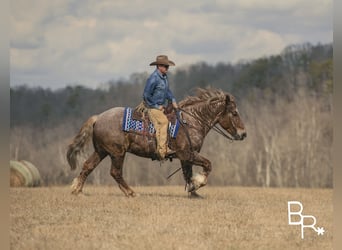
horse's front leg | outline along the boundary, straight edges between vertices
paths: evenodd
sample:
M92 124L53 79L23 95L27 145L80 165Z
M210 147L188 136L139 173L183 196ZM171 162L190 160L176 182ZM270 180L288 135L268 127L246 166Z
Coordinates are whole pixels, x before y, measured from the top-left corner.
M207 159L196 152L194 152L193 157L191 163L195 165L201 166L203 168L203 172L202 173L198 173L194 175L192 175L192 170L191 173L191 183L188 189L188 192L192 192L195 191L201 187L205 186L207 183L207 179L212 169L211 162Z
M185 180L186 186L187 187L191 184L191 180L193 173L192 168L193 164L191 162L183 160L181 160L182 171L184 180Z
M191 162L182 160L181 162L182 166L182 170L184 179L186 184L185 187L185 188L187 192L188 190L189 198L202 198L202 196L201 196L196 192L195 187L192 181L193 175L193 171L192 167L193 165Z

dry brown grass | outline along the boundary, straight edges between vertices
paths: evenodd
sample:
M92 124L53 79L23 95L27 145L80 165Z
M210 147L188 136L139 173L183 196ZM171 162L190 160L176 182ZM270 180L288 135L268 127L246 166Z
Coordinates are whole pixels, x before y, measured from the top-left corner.
M11 226L10 231L10 239L11 249L174 249L332 249L333 229L332 221L333 209L331 189L274 189L231 187L204 187L199 192L205 199L188 199L181 186L139 187L134 188L140 195L135 198L126 198L117 187L109 186L95 186L85 185L84 194L79 196L70 195L70 187L22 188L11 188L10 193L11 200L10 211ZM288 226L287 205L288 200L296 200L301 201L304 207L303 214L316 216L317 222L316 226L324 227L326 232L323 236L319 236L310 229L305 229L305 237L303 241L300 236L300 226Z

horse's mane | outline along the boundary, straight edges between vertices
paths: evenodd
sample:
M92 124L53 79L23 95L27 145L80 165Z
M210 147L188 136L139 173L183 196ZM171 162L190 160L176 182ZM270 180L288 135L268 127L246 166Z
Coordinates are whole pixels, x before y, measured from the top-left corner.
M220 89L216 89L210 87L205 89L201 88L197 88L196 91L196 95L194 96L188 96L183 100L179 102L179 106L182 107L191 106L197 104L197 103L210 102L214 100L225 100L227 94L228 95L229 95L232 101L233 96L225 92Z

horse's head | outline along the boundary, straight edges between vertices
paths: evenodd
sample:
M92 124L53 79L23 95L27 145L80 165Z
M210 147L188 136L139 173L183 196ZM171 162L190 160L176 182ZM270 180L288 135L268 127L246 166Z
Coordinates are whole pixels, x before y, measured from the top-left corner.
M219 123L222 128L229 134L232 139L237 140L243 140L247 135L244 125L241 119L238 111L236 105L234 97L231 94L223 92L222 90L218 89L207 88L207 89L198 88L196 96L188 97L184 100L179 103L181 108L189 108L193 118L195 118L203 123L205 128L212 128L215 124Z
M239 114L234 98L231 94L227 93L225 95L225 108L223 112L221 114L218 120L218 122L222 128L226 130L235 140L243 140L247 135L244 124Z

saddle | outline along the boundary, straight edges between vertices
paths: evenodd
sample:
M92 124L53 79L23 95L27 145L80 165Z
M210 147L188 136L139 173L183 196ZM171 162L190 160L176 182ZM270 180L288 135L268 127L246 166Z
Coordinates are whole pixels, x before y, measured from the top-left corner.
M155 132L154 126L150 119L148 114L147 109L143 103L140 103L137 107L133 109L128 107L125 108L122 126L123 131L130 133L138 134L143 136L147 139L149 151L154 152L156 151L156 145L157 145ZM164 110L164 114L165 114L169 122L168 131L168 137L167 142L170 148L172 148L171 144L175 143L172 139L176 138L177 133L180 126L180 122L178 121L176 113L173 109L171 104ZM157 153L152 154L152 160L158 159ZM172 156L167 157L172 161Z
M145 106L144 102L142 102L133 110L132 117L134 119L143 121L146 120L150 122L150 119L148 115L146 106ZM176 113L173 108L172 103L169 103L165 110L164 109L164 114L165 114L168 120L171 124L175 124L177 119L177 117Z
M123 123L122 125L123 131L136 133L145 135L148 137L155 137L155 130L153 125L150 119L148 114L147 109L143 102L133 109L128 107L125 108ZM176 112L173 109L171 104L164 110L164 114L165 114L169 122L169 133L168 133L171 138L175 138L177 134L180 124L177 118Z

